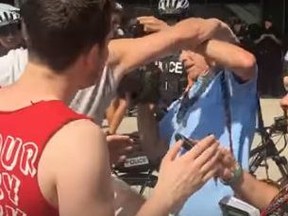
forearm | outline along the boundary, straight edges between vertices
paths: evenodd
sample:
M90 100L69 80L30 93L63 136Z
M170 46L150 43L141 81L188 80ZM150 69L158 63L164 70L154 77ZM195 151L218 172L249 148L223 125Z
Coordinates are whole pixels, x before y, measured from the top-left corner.
M153 195L147 200L138 212L136 216L148 216L146 215L153 216L168 216L170 212L170 207L162 202L164 200L163 197L164 193L162 196L158 196L158 197Z
M236 46L232 44L216 40L209 40L201 45L198 49L199 53L203 54L209 61L216 65L222 66L232 71L240 78L244 81L248 80L254 77L255 72L256 62L254 55L245 50L240 47Z
M167 148L164 143L160 141L158 125L158 123L155 118L148 104L142 104L138 105L138 114L137 118L138 122L138 128L141 140L142 146L143 149L148 156L150 160L155 161L157 161L164 156L167 150Z
M240 196L240 198L254 206L258 208L259 209L265 209L270 203L275 196L279 193L278 189L264 182L259 181L252 176L246 172L245 171L241 180L236 186L232 187L235 193Z
M115 208L115 212L117 212L116 216L135 216L138 211L139 211L146 201L145 198L135 191L127 184L118 178L116 177L112 177L113 181L114 190L115 196L114 204Z
M114 113L112 120L110 121L109 128L109 133L112 134L116 134L117 130L119 127L121 123L124 118L127 108L128 110L129 104L129 99L124 99L120 98L119 100L119 104Z

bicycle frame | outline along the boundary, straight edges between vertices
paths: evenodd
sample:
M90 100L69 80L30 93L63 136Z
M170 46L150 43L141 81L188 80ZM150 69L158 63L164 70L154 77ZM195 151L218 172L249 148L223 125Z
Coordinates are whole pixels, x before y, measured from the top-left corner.
M288 179L288 163L286 157L280 155L287 145L287 137L286 139L287 130L277 130L277 126L278 125L274 124L269 127L264 128L259 132L261 137L261 144L250 152L250 159L252 159L250 163L249 164L249 169L251 174L255 175L256 170L261 166L263 166L263 162L265 162L266 173L268 180L269 178L267 172L269 168L268 164L266 163L267 159L271 158L277 166L279 171L281 175L281 178L276 182L281 185L287 183ZM277 146L273 139L272 140L273 135L279 135L279 134L283 136L284 138L284 148L278 150L276 146Z

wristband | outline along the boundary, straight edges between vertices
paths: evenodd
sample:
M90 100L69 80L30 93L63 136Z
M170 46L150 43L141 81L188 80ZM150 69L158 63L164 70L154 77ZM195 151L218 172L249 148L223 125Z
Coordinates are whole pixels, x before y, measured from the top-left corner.
M224 180L220 179L221 183L225 185L232 186L237 184L240 180L242 176L243 172L243 170L241 166L240 166L237 162L234 170L232 174L232 177L228 180Z

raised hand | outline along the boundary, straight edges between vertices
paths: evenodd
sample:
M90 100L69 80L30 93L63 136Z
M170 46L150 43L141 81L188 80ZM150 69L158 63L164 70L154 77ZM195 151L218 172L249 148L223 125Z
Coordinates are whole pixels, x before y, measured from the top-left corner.
M155 189L155 193L164 196L165 196L166 205L172 206L172 209L176 209L180 207L186 200L190 196L199 189L210 179L215 176L218 169L218 166L217 166L220 154L219 149L219 144L214 136L209 136L204 139L198 142L196 146L189 151L184 154L180 156L179 153L181 149L182 143L181 141L176 143L168 152L163 159L160 169L159 178L158 182Z
M153 16L141 16L143 17L138 17L137 19L141 25L142 24L144 27L144 31L147 33L152 33L160 31L165 29L169 27L167 23Z
M123 135L108 135L106 139L107 141L109 151L110 155L110 162L111 164L115 164L120 163L125 161L126 157L126 155L132 151L134 146L133 141L129 136Z
M233 176L233 171L236 169L237 163L230 150L225 148L220 148L220 152L221 156L219 162L219 169L217 173L218 177L225 181L229 181Z

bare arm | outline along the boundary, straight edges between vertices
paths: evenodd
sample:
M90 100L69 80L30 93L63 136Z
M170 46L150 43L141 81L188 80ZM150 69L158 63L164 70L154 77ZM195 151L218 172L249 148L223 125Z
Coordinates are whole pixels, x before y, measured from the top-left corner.
M109 159L106 142L100 128L93 123L87 120L79 120L66 125L62 130L55 135L52 141L55 146L57 145L57 151L54 156L54 160L57 160L58 162L55 172L56 185L58 197L59 212L61 216L96 215L114 215L113 202L113 194L109 164Z
M255 73L256 61L254 55L243 49L235 45L229 43L216 40L210 40L205 43L199 47L199 52L204 55L208 59L215 63L214 64L226 67L235 73L241 80L245 81L249 80L254 77Z
M259 181L249 174L245 172L243 175L241 182L235 186L232 187L236 194L238 195L244 200L256 207L260 209L265 209L269 205L272 200L279 192L277 188L270 185L264 182Z
M255 178L247 172L244 171L236 183L231 186L234 191L240 198L254 206L260 209L265 209L269 205L272 200L280 191L276 188L266 183L260 181ZM219 171L220 177L226 181L231 179L233 171L231 171L235 169L236 162L230 150L221 148L222 154L219 161L221 161L223 167Z
M148 104L139 104L138 107L138 117L137 115L138 128L140 135L142 147L149 159L155 162L157 161L164 156L168 149L168 147L164 142L160 140L159 133L158 123L155 118Z
M174 53L183 49L193 49L206 40L211 38L220 27L221 29L221 24L219 20L213 19L208 20L191 18L178 23L174 26L153 34L141 38L133 39L124 39L112 40L109 44L109 53L108 65L117 73L123 75L142 65L149 63L164 56Z
M170 27L165 21L155 18L157 17L151 16L141 16L143 17L138 17L137 19L141 25L142 24L144 27L144 32L149 33L153 33L158 32Z

